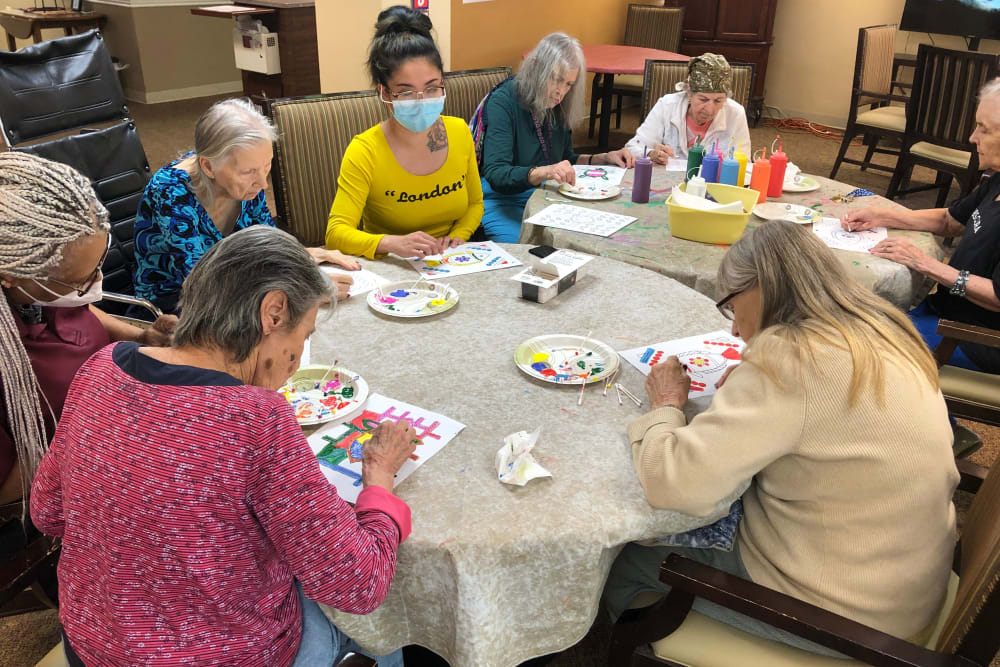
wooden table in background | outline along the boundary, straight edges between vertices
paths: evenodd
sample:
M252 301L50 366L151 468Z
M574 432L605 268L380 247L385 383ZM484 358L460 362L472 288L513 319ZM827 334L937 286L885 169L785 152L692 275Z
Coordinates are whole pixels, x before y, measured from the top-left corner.
M608 150L614 76L618 74L645 75L645 60L688 60L689 56L657 49L620 45L598 44L582 45L588 71L602 77L601 92L602 97L598 141L598 151Z
M12 52L17 50L15 39L25 39L32 37L35 44L42 42L41 31L45 29L55 29L62 28L67 36L74 34L74 30L82 31L102 28L108 18L104 15L94 12L73 12L69 11L53 12L25 12L17 10L10 9L0 11L0 25L7 33L8 50Z

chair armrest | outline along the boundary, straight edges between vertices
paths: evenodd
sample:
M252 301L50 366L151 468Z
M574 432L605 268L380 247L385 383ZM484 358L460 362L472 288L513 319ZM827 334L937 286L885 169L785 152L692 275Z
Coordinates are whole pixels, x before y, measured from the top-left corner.
M965 666L972 667L975 663L956 656L941 654L910 643L792 597L672 553L661 566L661 581L705 599L797 635L866 663L894 667L924 667Z
M130 295L108 292L103 292L102 299L120 303L139 306L149 311L155 318L159 318L164 314L161 309L148 300Z
M993 347L1000 347L1000 331L988 328L950 320L940 319L937 326L936 333L946 339L954 339L981 344Z
M975 494L979 490L989 472L989 468L973 463L965 459L956 459L956 465L960 474L960 480L957 489Z
M910 97L908 96L880 93L862 90L858 89L857 92L858 96L872 97L887 101L894 101L909 102Z

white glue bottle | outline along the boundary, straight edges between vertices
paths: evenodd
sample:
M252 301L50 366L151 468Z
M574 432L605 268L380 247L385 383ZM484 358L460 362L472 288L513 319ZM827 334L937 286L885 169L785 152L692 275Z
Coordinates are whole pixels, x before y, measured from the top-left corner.
M700 169L699 173L689 179L685 187L685 192L690 195L696 196L704 199L707 191L707 184L705 179L700 174Z

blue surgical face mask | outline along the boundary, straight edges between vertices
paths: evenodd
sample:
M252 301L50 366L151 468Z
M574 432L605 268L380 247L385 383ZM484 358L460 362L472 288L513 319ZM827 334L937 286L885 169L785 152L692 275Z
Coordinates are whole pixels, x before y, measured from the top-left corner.
M442 95L442 97L400 101L392 101L395 119L408 130L419 133L428 130L436 121L441 114L446 96ZM390 101L383 98L386 103Z

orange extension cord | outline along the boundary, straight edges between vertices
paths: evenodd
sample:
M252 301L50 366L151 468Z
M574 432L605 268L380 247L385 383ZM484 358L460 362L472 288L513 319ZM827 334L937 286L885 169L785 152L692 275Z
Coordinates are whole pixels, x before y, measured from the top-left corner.
M806 132L822 138L834 140L840 142L843 138L843 131L838 129L811 122L803 118L773 118L767 117L762 119L763 123L781 130ZM862 145L861 139L857 138L852 143L852 145Z

